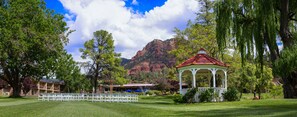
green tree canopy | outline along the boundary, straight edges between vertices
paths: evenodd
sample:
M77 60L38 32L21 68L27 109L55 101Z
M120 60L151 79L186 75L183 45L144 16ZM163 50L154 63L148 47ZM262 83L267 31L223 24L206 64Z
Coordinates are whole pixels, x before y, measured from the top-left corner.
M202 6L201 10L197 15L197 17L195 21L189 21L187 26L186 29L182 30L176 28L175 31L176 34L175 37L177 40L177 47L176 49L171 51L170 53L172 54L176 57L177 61L176 63L179 64L183 61L197 54L198 50L201 48L205 48L210 56L218 58L219 56L218 51L219 53L218 47L216 42L215 23L215 19L214 14L212 8L213 10L214 1L208 0L199 0L199 2Z
M58 59L58 64L56 68L55 73L56 78L64 81L65 85L64 91L67 92L73 92L86 91L90 90L90 81L80 72L80 68L76 62L73 59L71 55L66 53L66 50Z
M240 50L243 65L248 58L257 58L258 63L262 66L264 62L264 55L270 55L270 60L273 62L278 59L281 55L277 45L277 40L279 37L283 44L283 48L290 48L293 44L296 37L296 21L297 6L296 8L297 0L219 0L216 5L215 11L216 15L216 32L217 42L220 50L224 50L228 42L234 42L235 47ZM290 75L282 77L285 98L292 98L297 97L297 85L296 74L297 68ZM268 46L268 51L265 52L265 50Z
M91 60L91 65L88 73L87 74L92 80L92 84L95 89L95 92L97 92L98 80L110 80L110 81L114 80L119 79L119 81L123 82L123 77L126 73L123 67L119 65L121 64L120 54L114 52L114 43L113 39L112 34L104 30L101 30L94 32L94 38L90 40L85 42L84 47L79 50L82 52L82 58L85 59L87 58Z
M0 3L0 78L5 81L8 82L13 89L13 93L12 97L19 97L21 89L21 83L24 78L27 77L38 79L49 74L53 70L56 63L56 59L60 54L63 50L63 45L68 41L65 32L67 31L66 24L63 20L63 15L55 14L54 11L47 9L43 0L2 0Z

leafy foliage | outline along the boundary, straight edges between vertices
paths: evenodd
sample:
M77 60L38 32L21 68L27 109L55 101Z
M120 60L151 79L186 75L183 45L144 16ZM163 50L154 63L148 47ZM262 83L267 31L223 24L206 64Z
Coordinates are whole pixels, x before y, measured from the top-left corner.
M277 98L275 97L282 95L282 89L283 91L282 85L273 85L271 90L270 93L273 97L273 98Z
M173 101L176 103L185 103L184 99L183 101L183 96L181 94L177 94L173 96Z
M27 1L21 0L5 0L0 3L0 72L0 78L5 81L9 83L13 88L13 97L19 97L21 87L21 83L25 77L29 77L38 80L42 77L50 75L51 72L52 74L56 64L56 58L58 58L63 50L63 45L68 42L67 35L67 28L62 15L54 13L54 11L47 9L45 3L41 0L31 0Z
M297 45L295 45L289 48L286 48L282 51L281 56L278 60L277 59L274 64L274 68L273 72L282 77L286 77L290 75L291 75L291 73L297 70L297 58L296 60L297 54Z
M177 42L177 49L171 51L170 53L176 56L177 61L177 65L178 64L187 59L197 54L198 50L201 48L203 48L207 50L210 56L214 57L218 57L218 47L216 43L214 27L212 26L206 26L198 24L193 24L189 23L187 28L184 30L183 31L178 29L175 30L176 34Z
M171 85L170 84L166 78L161 78L157 79L157 80L156 84L157 82L156 88L157 90L161 90L163 92L169 91L171 89Z
M146 92L146 94L153 95L158 95L158 96L162 95L162 92L158 90L150 90Z
M28 77L24 79L22 83L22 89L24 94L26 95L30 90L35 89L37 88L36 83L30 78Z
M199 97L200 101L201 102L211 102L214 98L215 94L214 93L214 89L210 88L211 89L208 89L202 92L201 91Z
M257 62L261 66L259 66L262 70L265 60L265 56L270 56L270 60L273 62L281 57L279 49L277 43L278 38L280 37L284 48L288 48L294 45L294 34L296 34L296 18L297 8L293 6L297 3L297 1L293 0L278 1L260 0L219 0L216 4L215 10L216 16L216 32L217 42L220 49L221 50L225 49L228 42L233 42L235 49L239 50L241 54L242 65L244 66L246 61L252 59L256 58ZM297 86L297 82L290 82L292 81L296 81L296 71L290 71L291 76L282 77L284 84L284 96L287 98L292 98L297 97L297 89L291 88ZM281 70L275 72L281 72ZM275 69L279 70L278 68Z
M202 6L201 11L199 12L195 21L189 21L187 27L183 30L175 29L176 36L175 37L177 40L177 47L176 49L171 51L170 53L174 55L176 58L176 64L180 64L183 61L197 54L198 50L201 48L203 48L207 50L209 55L213 57L218 58L219 56L218 51L219 53L218 47L216 43L215 27L215 23L214 21L215 19L212 8L213 10L214 1L208 0L199 0L199 2Z
M181 96L183 95L179 94L174 95L173 100L175 103L191 103L195 102L194 96L195 96L198 89L196 88L190 88L192 89L188 89L185 95Z
M185 103L191 103L195 101L194 97L198 89L196 88L190 88L192 89L188 89L188 90L184 96L182 98Z
M229 87L227 91L223 93L223 98L228 101L239 101L240 99L239 93L237 89L233 87L230 88Z
M112 34L104 30L101 30L94 32L94 38L90 40L85 42L84 47L79 50L82 52L82 56L80 56L84 59L88 58L91 59L91 63L89 67L89 70L87 74L92 80L92 84L95 89L95 92L97 92L98 80L107 80L111 86L114 82L114 80L117 80L117 83L125 83L125 81L123 78L126 72L122 66L120 66L121 61L120 54L114 52L114 42L112 36Z
M241 64L232 63L230 68L231 72L229 78L229 85L230 87L234 87L240 91L242 93L245 91L249 92L253 92L256 90L259 94L262 92L267 90L271 86L273 77L272 70L272 69L266 66L263 66L263 70L261 74L261 70L257 65L250 63L246 63L246 65L242 67L241 68Z
M64 81L65 85L64 91L67 92L71 93L72 92L78 92L82 90L83 91L88 91L92 88L89 87L91 86L90 82L84 75L80 73L80 69L77 64L73 59L71 55L64 52L58 59L58 63L56 70L56 78Z

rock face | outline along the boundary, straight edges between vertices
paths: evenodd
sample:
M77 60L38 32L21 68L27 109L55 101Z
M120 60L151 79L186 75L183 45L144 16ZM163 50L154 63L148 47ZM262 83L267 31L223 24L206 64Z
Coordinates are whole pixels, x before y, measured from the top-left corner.
M176 48L176 40L174 39L169 39L164 41L157 39L154 40L146 45L143 49L143 50L138 51L134 57L123 66L127 69L128 69L128 73L131 75L136 74L140 72L157 72L162 70L163 68L172 67L175 65L175 57L169 54L168 52Z

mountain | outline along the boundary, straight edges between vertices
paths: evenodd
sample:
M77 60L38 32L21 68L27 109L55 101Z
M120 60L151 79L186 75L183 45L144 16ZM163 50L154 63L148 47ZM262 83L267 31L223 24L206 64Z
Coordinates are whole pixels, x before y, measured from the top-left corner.
M156 39L151 42L148 43L142 50L138 51L134 57L132 57L132 59L125 64L124 65L125 69L128 69L129 74L131 75L136 74L140 72L154 72L161 71L163 68L174 67L175 63L175 57L169 54L168 52L176 48L176 39L169 39L164 41L157 39Z
M123 58L121 58L121 65L123 66L129 62L130 62L131 59Z

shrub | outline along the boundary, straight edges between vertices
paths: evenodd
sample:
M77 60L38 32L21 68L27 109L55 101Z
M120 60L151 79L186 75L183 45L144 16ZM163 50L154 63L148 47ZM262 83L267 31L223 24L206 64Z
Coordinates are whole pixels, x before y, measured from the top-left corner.
M188 89L188 90L184 96L182 97L183 101L187 103L191 103L195 101L194 98L195 95L197 91L197 88L191 88L193 89Z
M224 99L228 101L239 101L240 99L239 94L238 96L239 93L237 89L233 87L229 88L228 89L225 93L224 91L223 95Z
M153 95L155 93L151 90L150 90L146 92L146 94L151 95Z
M158 90L154 90L154 94L158 95L162 95L163 93L162 92Z
M215 95L214 94L214 90L211 88L206 90L202 92L201 92L199 96L200 102L211 102Z
M282 95L283 92L282 85L273 85L272 90L271 88L270 94L274 97L272 98L276 98L276 96L278 96Z
M158 90L150 90L145 93L147 94L152 95L156 94L154 95L162 95L162 92Z
M173 101L176 103L185 103L184 99L183 101L183 96L181 94L177 94L173 96Z
M197 88L191 88L193 89L188 89L185 95L184 96L180 95L182 94L174 95L173 101L176 103L191 103L195 101L194 98L195 95L197 91Z

